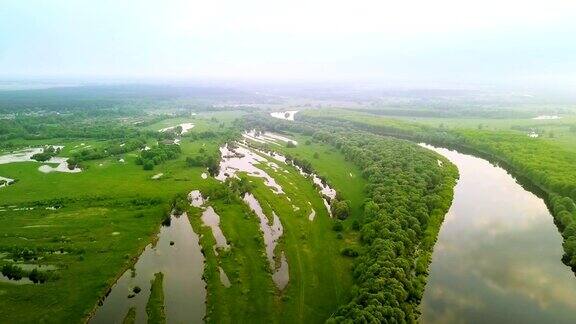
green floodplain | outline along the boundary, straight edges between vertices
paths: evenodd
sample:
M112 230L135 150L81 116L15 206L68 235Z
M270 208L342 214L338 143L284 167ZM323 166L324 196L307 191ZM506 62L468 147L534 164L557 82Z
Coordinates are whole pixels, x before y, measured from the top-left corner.
M417 322L438 232L451 205L459 170L446 157L418 145L423 142L465 152L499 164L545 201L562 238L562 265L576 270L576 142L576 116L566 111L561 118L542 118L506 116L436 116L422 108L403 115L397 111L333 108L299 109L293 121L270 116L270 110L254 107L215 106L203 101L169 100L73 101L40 94L34 103L21 102L19 95L2 100L0 127L0 212L0 323L31 323L126 322L172 323L174 318L192 318L210 323ZM174 250L187 251L179 240L163 236L169 226L188 226L196 240L185 248L196 249L191 264L199 273L195 308L178 308L170 275L179 265L168 257L146 263L138 258ZM203 202L195 205L189 193L200 191ZM116 296L121 296L122 306L106 304ZM23 159L21 153L35 148L40 150ZM188 222L174 222L174 217L187 218Z

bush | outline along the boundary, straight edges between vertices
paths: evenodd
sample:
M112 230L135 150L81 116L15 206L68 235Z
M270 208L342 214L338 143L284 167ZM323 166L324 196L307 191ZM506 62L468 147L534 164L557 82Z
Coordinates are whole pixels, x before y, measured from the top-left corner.
M359 253L355 248L351 247L346 247L341 250L341 255L349 257L358 257L359 255Z
M154 163L152 161L148 160L143 163L143 169L146 170L153 170L154 168Z
M17 266L9 264L5 264L2 268L1 273L6 277L11 280L19 280L23 278L26 274L24 270L21 268Z
M342 222L338 220L333 224L332 229L334 231L339 232L343 231L344 228Z
M338 199L334 199L331 204L331 209L333 216L338 218L339 219L345 219L349 216L350 212L350 202L347 200L343 200L339 201Z
M28 276L31 281L35 283L45 283L50 278L50 274L49 273L40 271L36 269L33 269Z

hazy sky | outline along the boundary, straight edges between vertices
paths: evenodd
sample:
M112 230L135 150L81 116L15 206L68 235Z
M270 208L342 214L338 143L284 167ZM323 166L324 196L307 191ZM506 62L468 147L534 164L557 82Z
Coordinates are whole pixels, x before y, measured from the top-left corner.
M0 78L16 77L193 78L252 80L351 80L443 84L473 83L488 84L519 84L576 87L576 0L478 0L370 1L306 0L266 1L244 0L158 1L56 0L0 0Z

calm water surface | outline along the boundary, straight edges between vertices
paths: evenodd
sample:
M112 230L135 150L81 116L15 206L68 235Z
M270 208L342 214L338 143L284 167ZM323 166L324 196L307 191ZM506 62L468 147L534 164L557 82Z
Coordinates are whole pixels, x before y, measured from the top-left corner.
M576 323L576 279L572 271L562 263L562 239L543 200L525 190L504 170L491 164L485 160L445 149L425 146L447 157L459 168L460 179L456 187L453 204L442 226L434 252L428 281L421 307L422 313L421 322L426 323Z
M202 276L204 268L204 257L201 252L198 235L193 231L186 213L180 216L171 216L171 225L161 227L157 242L146 247L136 263L133 270L127 270L119 279L89 322L93 324L100 324L121 323L131 307L136 307L136 323L147 323L146 304L150 295L151 280L153 280L155 273L160 272L164 274L163 286L167 319L168 323L202 323L205 312L206 290ZM136 285L143 290L132 297L128 297Z

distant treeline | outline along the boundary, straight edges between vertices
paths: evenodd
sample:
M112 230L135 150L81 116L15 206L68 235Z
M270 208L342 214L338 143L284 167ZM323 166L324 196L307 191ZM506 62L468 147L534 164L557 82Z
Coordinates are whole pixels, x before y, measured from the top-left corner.
M512 109L500 108L487 108L471 107L473 108L443 106L442 108L436 107L430 108L426 107L422 108L410 107L402 107L398 108L386 107L380 107L377 109L369 109L365 108L351 109L350 110L378 115L412 117L437 118L483 118L492 119L515 118L529 118L534 116L534 113Z

